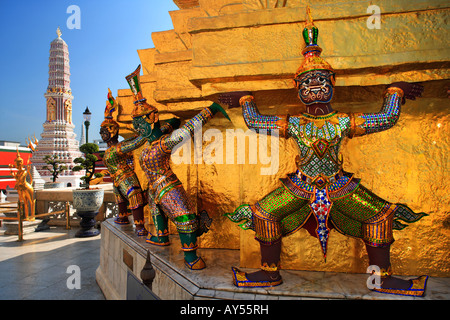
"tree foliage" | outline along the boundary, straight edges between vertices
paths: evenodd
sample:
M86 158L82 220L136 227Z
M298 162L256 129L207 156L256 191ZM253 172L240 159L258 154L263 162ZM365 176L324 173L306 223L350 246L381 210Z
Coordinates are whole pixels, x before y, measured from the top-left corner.
M97 156L93 153L99 152L99 148L97 144L91 143L87 143L80 146L80 151L84 153L84 157L79 157L73 160L77 165L72 168L72 171L77 172L85 169L85 175L81 178L84 182L84 188L89 190L90 182L94 177L99 177L103 176L99 173L95 173L95 164L98 160Z
M52 155L48 155L44 156L43 160L47 165L42 168L50 171L50 172L52 176L52 181L55 183L59 175L59 174L68 169L68 167L63 164L63 163L56 154Z

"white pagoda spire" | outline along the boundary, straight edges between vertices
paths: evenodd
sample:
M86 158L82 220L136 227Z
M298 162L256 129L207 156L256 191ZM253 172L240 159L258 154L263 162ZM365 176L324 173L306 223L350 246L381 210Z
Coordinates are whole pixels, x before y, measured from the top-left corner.
M57 155L62 162L69 168L59 176L61 180L67 180L73 183L77 181L70 181L69 177L75 175L70 170L74 165L73 160L77 157L83 156L79 149L79 145L74 132L75 125L72 122L72 102L73 98L70 86L70 77L69 52L67 44L61 37L62 33L58 26L57 33L58 37L52 41L50 47L48 88L44 95L46 99L46 119L43 125L44 131L32 159L33 164L44 179L50 176L50 172L41 168L45 165L43 158L47 155ZM76 173L77 177L81 173Z
M81 136L79 144L80 142L80 146L86 143L86 141L84 131L82 126L81 129Z

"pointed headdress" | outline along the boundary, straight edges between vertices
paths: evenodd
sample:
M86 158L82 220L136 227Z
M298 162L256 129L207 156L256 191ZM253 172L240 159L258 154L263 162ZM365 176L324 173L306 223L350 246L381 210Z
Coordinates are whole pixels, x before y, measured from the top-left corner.
M302 50L302 54L305 58L295 74L295 79L299 77L303 74L309 71L316 70L327 70L334 73L334 70L329 63L324 60L320 55L322 51L322 48L318 46L317 42L318 38L319 30L314 24L311 14L309 6L307 6L306 13L307 15L306 20L306 24L302 34L306 45L306 47ZM332 77L332 83L334 87L334 77Z
M16 158L14 159L14 163L17 164L18 162L22 162L23 164L23 159L20 154L17 146L16 148Z
M102 122L101 127L114 126L118 127L119 129L119 124L114 120L112 114L117 108L117 103L109 88L108 87L108 92L105 110L104 112L104 116L105 120Z
M129 85L134 97L134 102L135 106L132 112L132 116L133 118L158 112L157 108L152 106L146 102L146 98L144 98L140 81L140 75L141 65L139 65L136 70L127 76L126 75L126 79Z

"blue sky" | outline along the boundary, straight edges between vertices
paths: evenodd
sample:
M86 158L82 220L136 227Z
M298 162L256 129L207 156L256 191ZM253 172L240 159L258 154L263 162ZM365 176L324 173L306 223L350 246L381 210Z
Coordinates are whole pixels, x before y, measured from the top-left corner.
M83 122L82 114L87 105L92 113L91 125L89 129L89 140L99 139L99 126L102 121L108 86L115 96L118 89L128 88L125 76L134 70L140 62L137 50L154 47L151 36L153 32L169 30L174 28L168 11L179 10L172 0L72 0L68 1L64 0L0 0L0 140L16 141L24 143L26 138L35 134L38 139L43 131L42 125L45 121L46 109L44 94L48 85L48 64L50 44L57 36L56 31L59 25L63 37L69 47L71 79L71 88L74 96L73 105L73 120L78 140ZM73 13L66 13L69 5L77 5L80 9L80 29L68 29L67 24Z

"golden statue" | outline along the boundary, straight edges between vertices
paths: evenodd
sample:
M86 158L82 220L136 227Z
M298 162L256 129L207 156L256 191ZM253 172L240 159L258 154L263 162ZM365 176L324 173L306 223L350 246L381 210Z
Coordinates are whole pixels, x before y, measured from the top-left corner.
M32 186L31 165L29 164L25 167L23 164L23 160L20 156L18 149L17 149L17 156L13 164L9 164L10 172L16 181L15 188L18 192L19 198L19 203L22 202L24 211L25 219L29 218L29 212L31 217L34 217L35 212L34 205L33 193L34 191ZM27 176L31 177L30 178L30 182L27 181ZM17 169L17 172L13 171L13 167Z
M50 122L54 120L56 120L56 103L54 99L50 97L47 100L47 121Z
M72 123L72 104L71 100L66 100L65 104L65 121L68 123Z

